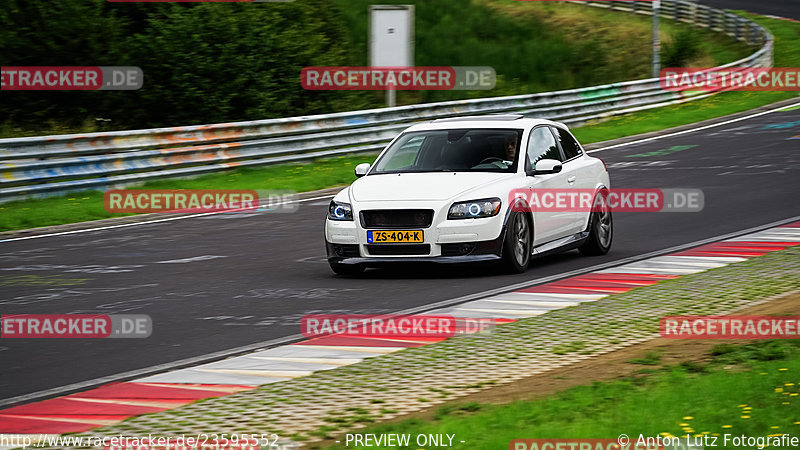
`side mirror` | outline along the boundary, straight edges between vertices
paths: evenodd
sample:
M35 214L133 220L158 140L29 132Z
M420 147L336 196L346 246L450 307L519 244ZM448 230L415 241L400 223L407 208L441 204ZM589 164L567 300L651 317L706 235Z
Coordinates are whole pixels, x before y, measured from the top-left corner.
M562 165L560 161L552 159L542 159L536 163L534 170L527 171L529 175L538 175L555 174L561 172L562 168Z
M356 177L361 177L367 174L371 166L369 163L361 163L356 166L354 171Z

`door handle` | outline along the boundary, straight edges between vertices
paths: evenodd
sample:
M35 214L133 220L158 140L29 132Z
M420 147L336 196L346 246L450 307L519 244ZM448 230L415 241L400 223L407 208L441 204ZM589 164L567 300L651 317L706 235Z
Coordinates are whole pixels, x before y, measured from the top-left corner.
M570 183L570 184L575 182L576 178L576 176L572 176L567 179L568 183Z

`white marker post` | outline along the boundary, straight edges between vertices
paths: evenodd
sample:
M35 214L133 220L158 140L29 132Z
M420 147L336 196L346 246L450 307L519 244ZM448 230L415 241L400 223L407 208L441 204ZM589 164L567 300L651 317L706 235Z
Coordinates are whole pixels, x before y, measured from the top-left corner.
M660 0L653 0L653 73L653 77L658 78L660 74L660 48L659 25Z
M373 67L410 67L414 66L413 49L413 23L414 5L370 5L369 42L369 65ZM391 107L395 106L395 90L389 87L386 91L387 106Z

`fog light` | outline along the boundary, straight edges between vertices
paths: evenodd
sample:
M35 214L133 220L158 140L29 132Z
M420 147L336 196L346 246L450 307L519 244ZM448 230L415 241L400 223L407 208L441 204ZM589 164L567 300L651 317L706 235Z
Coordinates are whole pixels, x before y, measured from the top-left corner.
M466 255L470 253L471 253L475 246L474 244L468 243L463 243L458 246L458 250L461 255Z

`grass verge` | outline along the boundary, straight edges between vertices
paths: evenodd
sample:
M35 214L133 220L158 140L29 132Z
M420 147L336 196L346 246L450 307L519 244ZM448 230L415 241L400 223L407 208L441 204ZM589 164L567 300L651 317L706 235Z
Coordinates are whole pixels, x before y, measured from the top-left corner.
M149 182L137 188L150 189L282 189L300 192L347 184L354 180L353 169L359 162L372 162L375 156L366 154L257 168L242 168L223 173L207 175L188 180L173 179ZM580 141L586 144L683 125L747 110L797 96L795 92L728 92L698 101L620 116L601 123L593 123L573 130ZM23 200L0 204L0 231L18 230L122 216L106 212L103 207L102 192L86 191L52 198ZM776 40L774 53L775 67L800 67L800 24L782 20L767 18L743 12L740 13L768 28L774 35Z
M168 179L151 181L135 187L141 189L262 189L285 190L304 192L350 183L354 177L353 170L359 162L373 162L375 154L361 154L322 159L307 163L287 164L254 168L244 168L206 175L191 179ZM83 191L67 195L47 198L19 200L0 204L0 231L15 230L126 216L131 214L113 214L106 211L103 204L103 191Z
M371 426L357 432L380 434L392 433L409 434L413 437L419 434L455 434L455 447L486 449L508 448L512 439L616 439L622 432L635 440L641 435L645 437L681 437L683 442L709 436L706 447L725 448L753 448L748 446L725 444L725 435L762 437L800 434L800 341L785 340L756 342L742 345L721 344L712 349L710 362L705 364L690 362L660 367L610 382L599 382L570 389L544 398L501 405L470 402L459 405L447 405L438 409L432 420L411 419L396 423ZM337 449L345 446L337 445L328 448Z

